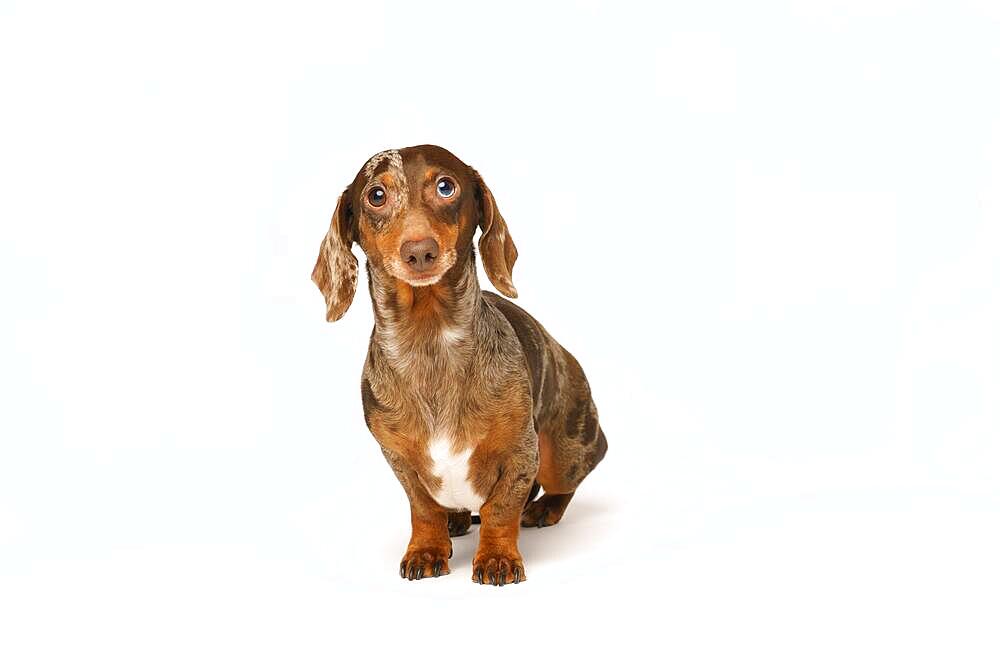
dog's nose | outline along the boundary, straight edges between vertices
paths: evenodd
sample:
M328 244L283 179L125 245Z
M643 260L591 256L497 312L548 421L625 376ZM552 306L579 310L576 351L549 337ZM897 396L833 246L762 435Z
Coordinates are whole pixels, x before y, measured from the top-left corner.
M421 272L428 270L433 264L439 253L439 247L437 242L431 238L426 238L418 241L408 241L402 244L400 248L400 255L404 263L408 265L411 269Z

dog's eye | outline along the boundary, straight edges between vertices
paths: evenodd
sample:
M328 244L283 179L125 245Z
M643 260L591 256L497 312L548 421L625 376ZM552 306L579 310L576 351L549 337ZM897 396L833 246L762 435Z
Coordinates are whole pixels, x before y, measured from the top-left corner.
M380 207L386 202L386 195L385 190L381 187L375 187L370 190L367 196L368 202L374 207Z
M450 198L456 193L456 187L454 182L450 179L446 177L442 177L437 182L437 191L440 196L444 198Z

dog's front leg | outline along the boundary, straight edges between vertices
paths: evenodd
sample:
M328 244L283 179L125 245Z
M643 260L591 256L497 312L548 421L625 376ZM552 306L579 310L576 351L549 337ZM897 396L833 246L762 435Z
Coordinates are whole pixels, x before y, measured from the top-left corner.
M479 544L473 562L473 581L482 584L486 583L502 586L508 583L519 583L526 580L524 565L518 547L520 517L538 468L536 436L533 431L524 436L525 444L518 447L502 461L498 480L491 493L480 509L481 525Z
M400 575L411 580L431 576L436 577L450 572L448 561L452 554L447 512L431 498L419 483L410 498L412 532L408 546L400 565Z
M404 488L410 503L412 533L407 549L400 563L399 576L411 580L417 580L432 576L436 577L450 572L448 561L452 554L447 511L433 500L413 469L402 457L383 447L383 453Z

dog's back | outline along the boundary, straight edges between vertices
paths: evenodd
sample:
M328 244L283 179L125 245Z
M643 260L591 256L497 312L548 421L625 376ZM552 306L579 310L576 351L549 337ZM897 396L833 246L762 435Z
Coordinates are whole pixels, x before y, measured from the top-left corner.
M546 496L530 504L522 520L523 526L546 526L558 522L570 499L566 498L557 503L548 496L571 494L604 457L607 449L607 441L598 421L598 415L585 374L576 359L555 340L534 317L512 302L492 292L483 291L484 300L501 312L513 329L519 341L528 367L532 390L533 412L539 440L539 469L536 478L546 492Z

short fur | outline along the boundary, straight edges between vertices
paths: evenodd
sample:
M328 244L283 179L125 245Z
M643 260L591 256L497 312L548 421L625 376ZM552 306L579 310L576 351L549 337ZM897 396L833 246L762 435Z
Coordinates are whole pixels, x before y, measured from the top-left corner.
M369 285L375 319L361 385L365 420L410 500L412 535L400 565L400 575L411 580L448 573L452 537L466 532L471 521L470 510L478 510L482 523L478 549L473 561L473 581L502 585L526 580L524 565L517 546L519 526L549 526L558 522L580 483L605 455L607 445L585 375L577 362L531 315L503 297L479 289L472 243L477 226L480 231L479 248L487 275L501 294L517 297L511 274L518 252L490 191L477 172L440 147L420 146L378 153L367 162L341 196L311 276L326 298L328 321L339 319L350 305L356 289L357 264L350 247L356 241L366 253ZM431 274L418 274L400 258L401 244L432 237L440 249ZM454 197L442 198L435 187L442 176L457 184ZM386 191L386 203L374 207L367 195L376 186ZM482 501L481 508L441 506L435 498L456 504ZM539 484L546 494L533 501Z

